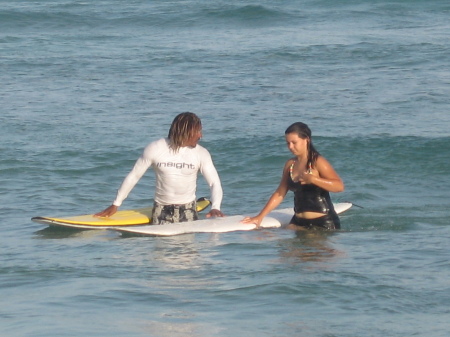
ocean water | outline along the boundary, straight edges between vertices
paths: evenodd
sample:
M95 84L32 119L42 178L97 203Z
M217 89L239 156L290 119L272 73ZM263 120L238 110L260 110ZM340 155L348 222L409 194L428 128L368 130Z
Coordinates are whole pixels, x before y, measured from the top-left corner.
M0 5L0 247L0 336L31 336L260 336L345 337L412 336L447 337L450 333L450 176L450 5L448 1L398 0L200 1L196 0L152 1L1 0ZM283 138L285 128L298 120L310 125L316 147L330 161L345 181L346 192L331 195L334 201L353 201L356 205L341 217L342 230L334 233L297 233L279 229L217 234L193 234L170 237L124 237L112 231L62 231L31 222L31 216L59 216L98 212L110 204L120 183L147 143L165 135L175 114L190 110L202 117L204 133L202 144L211 151L224 187L223 211L227 214L255 214L278 184L284 162L290 157ZM123 208L142 207L152 203L154 179L150 170L125 202ZM209 195L203 179L199 177L198 196ZM290 193L280 207L291 207L293 198Z

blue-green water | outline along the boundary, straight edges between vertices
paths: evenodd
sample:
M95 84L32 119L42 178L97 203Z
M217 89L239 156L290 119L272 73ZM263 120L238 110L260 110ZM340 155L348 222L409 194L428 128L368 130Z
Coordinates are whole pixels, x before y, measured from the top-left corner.
M313 337L408 336L447 337L450 332L450 251L450 195L450 70L450 6L447 1L217 1L93 1L56 0L50 1L0 1L0 218L0 290L0 330L2 336L292 336ZM52 229L29 221L32 216L93 213L111 204L119 184L147 143L165 135L174 116L183 111L194 111L203 119L204 144L212 153L224 187L223 211L228 215L258 212L278 183L284 161L290 156L283 139L284 129L296 120L309 123L317 149L330 160L345 181L346 191L332 196L335 201L351 201L365 208L353 208L341 217L342 231L335 233L297 235L288 229L216 234L192 234L173 237L123 237L111 231L72 231ZM152 204L154 175L149 171L122 207L131 208ZM208 190L200 177L198 196L207 195ZM292 206L292 195L288 195L282 207Z

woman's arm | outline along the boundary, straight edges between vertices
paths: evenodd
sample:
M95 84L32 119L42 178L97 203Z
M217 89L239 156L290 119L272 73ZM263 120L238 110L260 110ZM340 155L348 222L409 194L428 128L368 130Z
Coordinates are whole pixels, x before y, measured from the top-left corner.
M288 189L288 181L289 169L291 161L290 159L285 165L282 176L281 180L278 187L275 191L271 196L264 207L259 213L259 214L254 217L247 217L242 220L243 223L254 223L259 227L264 217L278 206L283 200L287 193Z

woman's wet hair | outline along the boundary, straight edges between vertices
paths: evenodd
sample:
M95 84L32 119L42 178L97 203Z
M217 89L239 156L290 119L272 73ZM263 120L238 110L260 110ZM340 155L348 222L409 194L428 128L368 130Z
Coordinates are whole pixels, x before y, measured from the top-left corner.
M297 134L300 138L309 140L307 146L308 154L307 169L313 168L315 165L317 159L320 154L315 148L312 143L312 139L311 138L312 134L310 129L307 124L300 122L296 122L289 126L285 131L285 135L293 133Z

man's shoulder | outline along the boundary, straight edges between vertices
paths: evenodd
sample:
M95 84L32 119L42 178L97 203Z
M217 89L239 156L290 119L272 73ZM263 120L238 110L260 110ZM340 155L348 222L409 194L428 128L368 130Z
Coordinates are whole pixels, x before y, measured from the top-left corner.
M197 144L195 148L191 149L197 152L201 155L208 155L208 156L210 155L208 150L206 148L199 144Z
M159 148L165 148L169 147L168 140L165 138L161 138L156 140L155 140L149 143L146 147L147 148L151 147L152 148L158 147Z
M162 153L166 153L167 152L169 148L168 144L167 139L163 138L153 141L146 146L143 152L144 157L149 158L155 158L155 156L157 156Z

